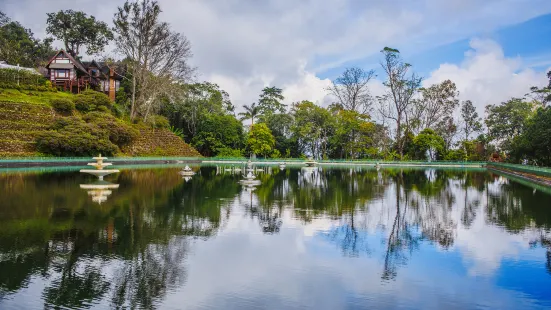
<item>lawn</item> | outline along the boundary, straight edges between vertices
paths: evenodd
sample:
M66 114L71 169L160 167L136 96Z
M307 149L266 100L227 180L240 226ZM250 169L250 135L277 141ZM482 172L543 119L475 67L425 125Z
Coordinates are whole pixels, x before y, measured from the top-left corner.
M14 102L19 103L42 104L48 105L52 99L63 98L71 99L74 95L70 93L60 92L52 92L34 91L10 89L0 89L0 102Z

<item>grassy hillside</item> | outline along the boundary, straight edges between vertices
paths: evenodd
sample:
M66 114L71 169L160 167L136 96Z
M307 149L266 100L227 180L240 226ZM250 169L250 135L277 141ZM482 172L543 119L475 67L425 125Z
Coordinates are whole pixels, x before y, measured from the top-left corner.
M61 92L47 92L6 89L0 89L0 158L14 157L49 156L38 152L36 142L36 137L47 132L53 133L52 126L56 121L65 117L56 112L49 103L55 99L73 99L74 95ZM199 153L166 128L152 128L144 123L138 125L127 123L140 132L139 136L128 145L121 149L117 156L170 156L199 157ZM83 116L80 112L74 111L71 116L78 119Z

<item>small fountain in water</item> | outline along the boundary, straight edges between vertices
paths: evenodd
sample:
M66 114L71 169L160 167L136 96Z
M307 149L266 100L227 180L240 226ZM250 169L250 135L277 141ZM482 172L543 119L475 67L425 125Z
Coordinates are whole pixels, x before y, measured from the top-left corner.
M279 167L281 170L285 169L286 165L284 162L280 162L282 163L279 163Z
M240 181L240 183L247 186L251 186L260 185L261 183L261 181L255 179L257 178L249 171L247 175L243 177L245 178L244 179Z
M184 176L191 176L195 175L195 173L187 164L180 172L181 175Z
M103 161L108 158L102 157L101 154L97 156L99 157L93 157L92 159L96 160L96 163L89 163L86 165L92 166L96 168L96 170L88 169L83 169L79 172L84 173L91 174L98 177L100 179L98 180L103 180L103 177L110 174L117 173L119 172L119 170L113 169L103 169L104 167L113 165L111 164L113 163L104 163Z

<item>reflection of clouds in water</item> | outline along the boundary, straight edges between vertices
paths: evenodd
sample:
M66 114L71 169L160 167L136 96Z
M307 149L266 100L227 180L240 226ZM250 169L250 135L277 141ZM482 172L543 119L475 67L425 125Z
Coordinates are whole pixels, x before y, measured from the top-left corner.
M162 306L168 308L231 308L238 305L242 307L279 309L286 308L340 309L355 305L361 308L375 307L379 309L408 307L430 309L455 308L467 308L473 304L500 309L515 309L522 298L518 293L495 287L492 282L465 276L459 273L433 266L420 267L424 262L414 261L412 267L401 270L401 276L390 282L380 282L381 255L364 256L360 259L345 257L330 243L319 235L337 227L339 222L321 217L303 225L288 212L282 214L283 226L279 234L268 236L262 234L257 225L249 220L239 211L231 214L225 230L208 242L200 241L194 243L193 250L186 263L189 267L187 285L167 297ZM523 306L531 305L527 300ZM357 297L361 304L355 304ZM383 221L372 222L378 225ZM424 296L432 296L428 300Z

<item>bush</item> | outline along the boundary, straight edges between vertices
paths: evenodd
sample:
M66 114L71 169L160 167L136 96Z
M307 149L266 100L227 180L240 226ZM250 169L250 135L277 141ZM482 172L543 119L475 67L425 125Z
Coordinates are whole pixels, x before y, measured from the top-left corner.
M157 115L151 115L147 120L147 124L148 124L153 128L169 128L170 126L170 124L167 118L163 116Z
M238 149L234 149L226 147L222 147L224 148L219 148L217 149L218 155L217 153L216 157L230 158L243 157L242 151Z
M84 121L89 124L92 124L98 128L108 133L109 139L110 141L120 147L130 144L133 140L137 138L139 134L138 130L137 130L130 125L121 120L116 118L110 114L98 112L90 112L83 116Z
M44 132L38 135L36 140L38 151L45 154L49 154L57 156L89 156L96 155L100 153L110 156L118 152L118 147L109 140L108 132L99 128L93 124L88 124L76 117L67 117L56 120L52 127L53 131Z
M75 105L71 100L63 98L58 98L56 99L52 99L50 103L55 110L60 113L67 113L67 114L71 112L75 109Z
M86 90L76 96L75 97L74 101L76 109L82 112L86 112L100 110L105 111L110 109L112 104L108 96L100 92L92 90Z

